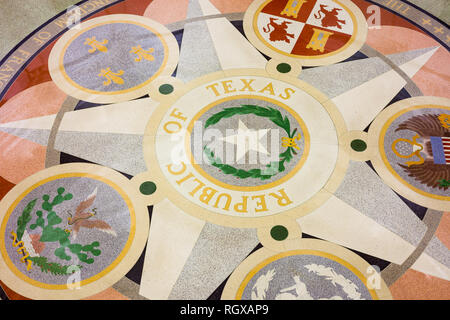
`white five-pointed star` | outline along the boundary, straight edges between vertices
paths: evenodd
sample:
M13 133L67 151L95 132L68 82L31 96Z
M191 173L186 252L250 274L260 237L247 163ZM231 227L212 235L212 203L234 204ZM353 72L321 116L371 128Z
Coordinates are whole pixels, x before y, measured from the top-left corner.
M238 161L244 157L248 151L254 151L265 154L269 154L265 147L260 143L260 139L264 137L270 129L265 129L253 130L249 129L239 118L239 123L237 133L221 138L220 140L236 145L236 161Z

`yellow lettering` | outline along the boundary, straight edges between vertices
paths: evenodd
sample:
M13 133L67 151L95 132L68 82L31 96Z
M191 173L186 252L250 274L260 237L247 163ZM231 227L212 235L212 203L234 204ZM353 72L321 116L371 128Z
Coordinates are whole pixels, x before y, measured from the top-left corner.
M45 40L46 40L50 39L51 35L50 33L46 31L43 31L41 32L36 36L40 39Z
M174 117L183 121L185 121L187 119L182 113L178 111L179 110L175 108L171 113L170 116Z
M24 62L25 60L25 59L17 57L18 56L14 56L7 62L11 62L16 64L20 64Z
M59 27L62 28L66 28L67 26L67 22L69 18L70 17L65 17L58 19L53 22ZM35 40L37 40L37 38L32 38Z
M206 89L212 89L212 90L216 96L219 96L220 94L217 89L216 87L220 84L217 83L213 83L215 84L212 84L208 86L206 86Z
M84 15L88 12L82 8L84 7L79 7L80 11L81 16L82 15Z
M266 211L268 210L265 199L265 195L259 195L255 196L251 196L253 197L250 199L254 200L259 199L259 200L256 204L255 212L259 212Z
M275 95L272 83L270 82L268 85L258 92L263 93L266 91L268 91L271 95Z
M399 10L403 7L403 3L400 3L396 2L394 6L392 6L394 9ZM396 4L397 6L394 8L394 7Z
M2 87L4 80L6 80L10 78L10 75L6 74L0 73L0 84Z
M227 80L225 81L221 81L221 82L223 86L225 94L226 93L231 93L236 91L236 89L235 89L231 86L232 82L232 80Z
M28 52L24 50L21 49L17 50L21 53L24 58L27 58L31 56L32 55Z
M248 212L247 209L248 196L242 196L242 202L234 205L234 210L237 212Z
M92 10L96 8L96 5L92 3L89 3L89 2L85 4L84 3L83 8L86 9L88 11ZM87 7L91 6L90 7L90 8Z
M108 2L104 3L104 1L102 0L93 0L92 3L96 5L98 7L106 5Z
M270 193L269 195L277 199L277 201L278 205L283 206L285 206L291 204L292 202L286 194L284 188L277 191L281 194L279 195L275 193Z
M174 121L170 121L166 123L165 124L163 128L167 133L172 134L180 131L182 127L183 126L179 123ZM173 130L169 130L169 125L175 125L177 128Z
M9 78L11 76L7 74L0 73L0 80L5 80Z
M251 87L251 83L256 79L239 79L243 82L244 86L240 91L244 91L248 90L249 91L253 91L251 92L256 91Z
M215 208L218 208L219 203L222 197L226 197L227 200L226 201L225 205L223 209L227 211L229 210L231 202L231 197L230 195L226 193L223 193L219 195L214 205Z
M197 191L198 191L205 186L205 184L199 180L198 179L194 179L194 181L198 183L197 187L189 193L192 196L194 196Z
M32 40L33 40L39 45L40 45L44 44L44 40L43 42L42 40L37 38L38 37L33 37Z
M0 71L5 72L12 72L15 70L8 65L6 64L5 63L4 67L1 68Z
M181 179L175 182L179 185L180 185L184 182L188 180L193 177L195 176L191 173L188 174L188 175Z
M290 98L292 93L295 93L295 90L291 88L287 88L284 90L284 94L280 94L279 97L286 100Z
M199 197L199 200L204 203L207 204L209 204L209 202L212 198L218 191L212 188L208 187L205 187Z
M174 175L178 175L183 173L186 169L186 164L183 162L181 162L182 168L178 171L176 171L172 170L172 164L167 165L167 166L169 173L173 174Z

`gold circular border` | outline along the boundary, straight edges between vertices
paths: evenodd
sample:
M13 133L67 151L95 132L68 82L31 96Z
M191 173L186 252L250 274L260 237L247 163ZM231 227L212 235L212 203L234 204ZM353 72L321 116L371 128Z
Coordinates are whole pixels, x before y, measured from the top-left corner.
M81 23L82 30L72 29L67 32L57 41L50 54L48 62L50 75L57 86L64 92L81 100L97 103L112 103L125 101L134 99L144 95L149 91L151 83L159 76L170 76L175 69L179 58L179 51L178 44L173 34L164 26L155 21L145 17L135 15L121 14L113 14L100 17ZM112 24L114 23L127 23L139 26L144 28L155 34L161 42L164 48L164 59L159 69L147 80L131 88L117 91L105 92L84 88L72 80L66 73L62 62L65 52L74 39L87 31L101 25Z
M291 108L285 104L274 99L255 95L237 95L233 96L227 97L215 101L202 108L193 118L187 128L185 143L185 147L187 156L191 161L192 166L205 178L214 184L223 188L240 191L261 191L270 188L272 188L284 182L296 174L304 164L309 154L310 144L310 136L306 126L302 118ZM247 99L245 98L258 100L257 97L264 101L272 103L290 113L293 118L297 121L304 134L304 151L298 163L288 174L277 180L263 185L255 186L236 186L227 184L211 176L207 173L194 161L194 157L191 151L191 141L190 137L194 124L206 111L223 102L239 99Z
M121 252L111 264L97 274L73 285L80 285L79 289L70 289L65 285L56 285L44 283L31 279L19 271L10 259L5 247L4 238L0 239L0 279L9 287L21 295L34 299L79 299L87 297L107 289L123 277L132 267L138 259L145 246L149 227L149 219L145 203L139 200L139 196L129 181L119 173L107 168L97 165L81 163L70 163L49 168L41 171L27 178L14 187L0 202L1 235L3 236L9 216L20 201L32 190L50 181L67 177L88 177L107 184L116 190L123 198L130 210L130 235Z
M130 24L130 21L122 20L113 20L115 21L110 21L98 23L90 26L78 32L77 34L73 35L69 41L67 41L60 55L59 62L60 70L67 82L78 89L90 93L100 95L113 95L131 92L141 88L145 86L160 74L165 67L167 63L168 57L168 47L165 41L158 31L152 28L147 25L141 23L133 22L134 25L142 27L150 31L158 37L162 44L164 49L164 58L160 68L156 71L154 75L144 82L139 84L134 87L122 90L104 92L86 88L78 84L69 77L65 70L63 62L67 49L73 41L84 33L94 28L99 26L120 23L125 23Z
M113 188L124 200L130 212L130 223L131 229L127 240L122 251L116 259L107 267L96 275L84 280L79 283L82 286L97 280L110 271L121 261L128 251L135 233L136 217L134 209L129 198L115 183L100 176L84 173L77 173L67 173L49 177L31 186L20 195L11 205L3 218L3 222L0 228L0 234L4 235L6 231L6 226L12 213L17 205L33 190L49 182L64 178L79 177L91 178L92 179L103 182ZM7 253L5 244L3 241L0 245L0 251L9 268L15 273L15 275L24 281L28 282L35 286L46 289L62 290L67 288L67 285L62 285L46 284L30 278L22 273L14 264Z
M275 78L262 69L230 69L209 74L198 78L179 88L167 97L154 112L146 127L143 142L144 158L148 169L147 178L156 183L158 196L147 202L147 205L153 205L160 201L162 195L187 213L199 219L220 225L239 228L257 228L272 225L274 217L284 215L295 219L310 213L328 200L337 189L344 178L349 162L348 154L339 147L335 168L325 185L313 196L298 206L274 215L270 215L262 217L242 217L220 214L206 209L181 195L166 179L161 169L155 152L157 133L160 123L168 110L181 97L193 89L211 81L234 76L258 76L283 81L304 91L319 102L329 115L335 127L338 143L341 136L347 132L345 120L333 102L325 95L304 81L289 76L281 75Z
M228 280L224 288L221 298L223 300L240 300L244 289L253 276L261 269L268 264L281 258L293 255L305 254L321 256L334 261L344 266L356 275L365 285L374 300L391 300L392 296L385 282L381 278L381 285L380 289L372 289L367 288L367 281L364 275L370 265L363 259L348 249L326 241L314 239L298 239L297 241L293 241L286 245L286 250L282 252L273 251L265 248L259 249L248 257L237 267Z
M244 31L248 39L254 46L265 54L281 61L296 61L300 63L304 66L318 66L327 65L339 62L348 58L358 51L362 47L366 40L368 28L366 20L363 14L359 8L349 0L332 0L347 11L351 17L354 27L354 31L348 42L342 47L335 51L325 54L317 56L300 56L287 53L275 48L265 41L259 34L255 25L257 17L264 6L272 0L257 0L252 2L245 13L243 23Z
M297 58L301 60L306 59L317 59L326 58L339 53L343 51L352 44L355 40L358 29L357 21L354 13L350 10L344 5L338 0L331 0L338 4L346 10L349 14L352 20L353 25L355 26L354 31L350 38L344 46L332 52L320 55L315 56L311 56L297 55L284 52L276 48L266 41L261 37L260 32L255 33L259 40L268 47L272 50L282 55L290 57ZM253 21L253 30L257 30L257 20L258 16L261 12L261 11L267 4L274 0L266 0L257 10L254 16Z
M371 149L376 149L377 152L372 153L371 161L375 169L380 176L391 188L404 197L422 206L440 211L450 211L450 197L440 196L425 192L403 180L387 161L384 155L384 135L390 124L400 115L413 110L435 108L450 109L450 99L439 97L423 96L421 97L415 97L402 100L393 104L381 112L376 118L370 127L369 132L369 145Z

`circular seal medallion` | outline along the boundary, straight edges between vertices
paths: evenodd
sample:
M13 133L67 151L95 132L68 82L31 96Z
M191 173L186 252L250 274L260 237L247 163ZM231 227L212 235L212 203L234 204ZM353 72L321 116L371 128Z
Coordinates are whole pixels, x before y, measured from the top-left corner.
M149 85L158 76L170 75L175 69L178 61L179 52L177 41L171 32L162 25L148 18L133 15L117 14L92 19L73 28L64 34L57 42L51 52L49 59L49 70L52 78L59 87L68 94L82 100L100 103L111 103L134 99L144 95L148 92Z
M244 19L244 30L249 40L260 50L271 57L283 61L293 59L306 66L314 66L331 64L344 60L352 55L361 48L365 41L367 33L367 25L364 16L357 6L347 0L257 0L252 3L247 10Z
M242 262L229 278L222 294L222 299L251 300L367 300L392 299L389 290L376 269L354 253L342 247L321 240L299 239L296 243L292 243L287 250L279 253L263 248L255 252Z
M192 162L197 170L206 178L215 184L228 188L245 191L258 190L277 185L286 180L298 171L307 159L310 146L310 136L305 124L296 112L280 101L266 97L262 98L249 95L238 95L231 97L220 99L207 106L194 117L188 126L190 145L186 150L191 153ZM206 131L205 137L201 129Z
M36 299L70 299L86 297L106 289L125 275L137 260L144 247L149 221L146 207L141 205L127 179L116 172L96 165L76 164L67 164L53 167L42 171L26 179L10 191L0 204L0 239L1 265L0 279L17 292L25 296Z
M425 97L418 97L403 100L392 105L379 114L369 130L370 143L379 150L373 160L374 167L380 175L392 188L403 196L423 206L447 212L450 208L449 188L450 184L450 100L445 98Z
M144 152L150 175L160 193L191 214L219 224L254 227L270 224L272 215L285 214L302 216L324 201L342 177L346 162L346 158L339 148L338 138L345 130L345 125L339 113L328 99L300 80L290 77L274 78L262 70L230 70L225 77L223 73L212 74L196 80L175 92L153 115L149 122L144 140Z

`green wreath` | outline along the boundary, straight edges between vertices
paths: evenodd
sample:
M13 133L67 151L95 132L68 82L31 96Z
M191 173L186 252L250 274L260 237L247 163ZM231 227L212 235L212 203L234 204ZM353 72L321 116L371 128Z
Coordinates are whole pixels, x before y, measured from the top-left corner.
M294 147L287 147L287 149L279 155L279 161L269 163L264 170L258 169L245 170L236 168L227 164L223 164L221 159L215 156L214 152L205 146L203 149L206 156L211 165L218 168L225 174L244 179L249 178L254 178L262 180L266 180L285 170L285 163L290 161L296 153ZM217 123L222 119L231 117L237 115L253 114L257 116L263 117L268 119L285 131L289 138L293 138L297 131L296 127L291 133L290 128L290 120L285 116L283 117L280 111L270 107L265 108L255 105L241 105L241 107L235 107L225 108L224 110L213 115L205 121L205 129Z

